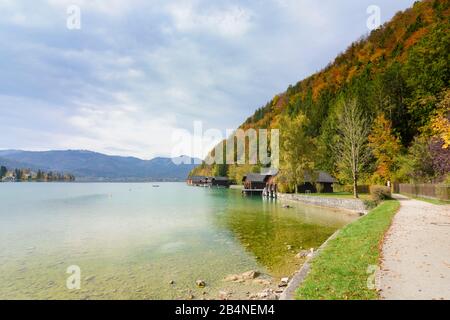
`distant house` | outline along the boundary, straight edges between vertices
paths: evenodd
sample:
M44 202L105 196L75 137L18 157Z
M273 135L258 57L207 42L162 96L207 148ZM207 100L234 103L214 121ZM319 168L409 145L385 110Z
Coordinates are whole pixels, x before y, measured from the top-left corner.
M310 173L305 173L305 183L298 186L298 192L301 193L333 193L333 184L337 181L331 175L322 171L318 171L313 174L314 175L312 178Z
M231 184L229 179L226 177L211 177L210 180L211 186L216 187L224 187L228 188L230 185Z
M37 173L33 171L31 171L30 174L30 178L35 180L36 178L37 180Z
M191 176L193 177L189 177L187 181L187 184L193 186L202 186L208 183L208 177L204 176Z
M244 189L249 190L260 190L262 191L266 186L268 181L271 177L271 175L266 174L262 174L250 173L245 176L244 176L242 181L244 185Z
M8 176L3 177L1 181L4 182L15 182L16 180L14 176L10 175Z
M196 176L192 176L187 179L187 184L191 186L215 187L224 187L228 188L230 186L231 182L227 177L218 177Z

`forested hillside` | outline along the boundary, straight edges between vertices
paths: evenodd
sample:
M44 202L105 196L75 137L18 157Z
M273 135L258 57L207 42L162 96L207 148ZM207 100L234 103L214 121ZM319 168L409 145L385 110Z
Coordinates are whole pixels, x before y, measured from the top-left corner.
M354 43L323 70L289 87L284 93L277 95L245 121L241 128L281 128L281 167L284 171L286 187L291 185L290 177L295 176L295 171L302 172L306 169L327 171L334 174L344 183L352 183L352 172L345 160L345 128L341 127L349 113L354 112L362 128L359 132L365 135L361 141L361 155L356 164L359 181L383 184L388 181L411 182L440 182L448 178L450 167L450 137L449 120L450 102L449 79L450 75L449 64L450 41L449 0L427 0L416 2L412 8L397 14L391 21ZM191 173L208 175L225 174L239 181L246 171L260 169L248 166L214 166L201 165ZM292 135L307 141L297 153L292 154ZM295 159L299 159L300 167L290 164Z

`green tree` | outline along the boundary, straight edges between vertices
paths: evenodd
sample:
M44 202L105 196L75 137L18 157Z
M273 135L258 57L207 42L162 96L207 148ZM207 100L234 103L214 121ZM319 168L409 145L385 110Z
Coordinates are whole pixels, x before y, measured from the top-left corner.
M341 113L339 117L339 126L338 130L339 134L339 140L335 148L335 151L339 158L338 168L350 176L353 182L353 193L355 198L358 198L358 182L363 167L367 161L368 155L367 141L369 132L369 124L367 119L361 110L358 105L355 99L348 101L344 100L341 102L342 106Z
M409 110L417 126L422 126L428 123L430 115L434 109L436 104L436 98L439 94L449 83L450 78L449 59L448 54L450 46L450 34L448 31L450 24L448 23L436 27L426 36L421 40L419 44L412 49L404 68L405 79L412 92L412 97L409 101Z
M0 169L0 179L6 176L7 172L7 168L5 166L1 166Z
M225 164L215 164L213 167L212 173L213 176L226 177L228 174L228 166Z
M40 170L38 170L37 173L36 180L38 181L42 181L44 177L43 174L44 173Z
M420 136L415 138L412 144L408 150L408 153L400 169L403 173L409 177L410 181L415 182L431 182L435 175L432 156L430 150L430 139L424 136Z
M21 181L23 176L23 171L20 169L15 169L14 172L15 177L17 181Z
M315 140L306 134L306 130L308 123L306 116L301 113L293 119L283 118L281 122L281 143L280 148L281 176L287 178L287 182L295 189L295 192L298 192L298 186L304 182L305 178L305 173L313 170L314 164Z

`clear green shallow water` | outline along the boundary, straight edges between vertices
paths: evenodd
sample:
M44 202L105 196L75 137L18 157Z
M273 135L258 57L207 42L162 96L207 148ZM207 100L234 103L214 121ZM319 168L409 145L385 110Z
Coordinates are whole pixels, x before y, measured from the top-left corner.
M227 275L257 270L273 278L274 284L282 277L291 275L303 263L294 256L303 248L317 248L336 230L357 217L343 212L299 205L292 209L283 209L280 203L242 197L239 191L196 188L180 183L162 183L158 189L149 184L107 184L18 183L14 184L0 184L0 299L176 299L189 297L215 299L220 291L233 292L233 298L245 298L247 292L257 292L265 287L252 282L230 283L222 281ZM67 268L74 264L81 268L81 290L68 290L66 286ZM205 289L197 289L194 282L202 278L207 284Z

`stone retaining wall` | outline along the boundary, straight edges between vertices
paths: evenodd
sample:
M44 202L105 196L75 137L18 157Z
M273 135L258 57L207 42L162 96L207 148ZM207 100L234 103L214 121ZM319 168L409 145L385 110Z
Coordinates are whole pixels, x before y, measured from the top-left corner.
M343 209L352 211L360 213L367 213L368 211L363 201L358 199L346 199L330 198L315 196L311 196L295 194L278 194L278 199L283 200L303 202L308 204L339 209Z

